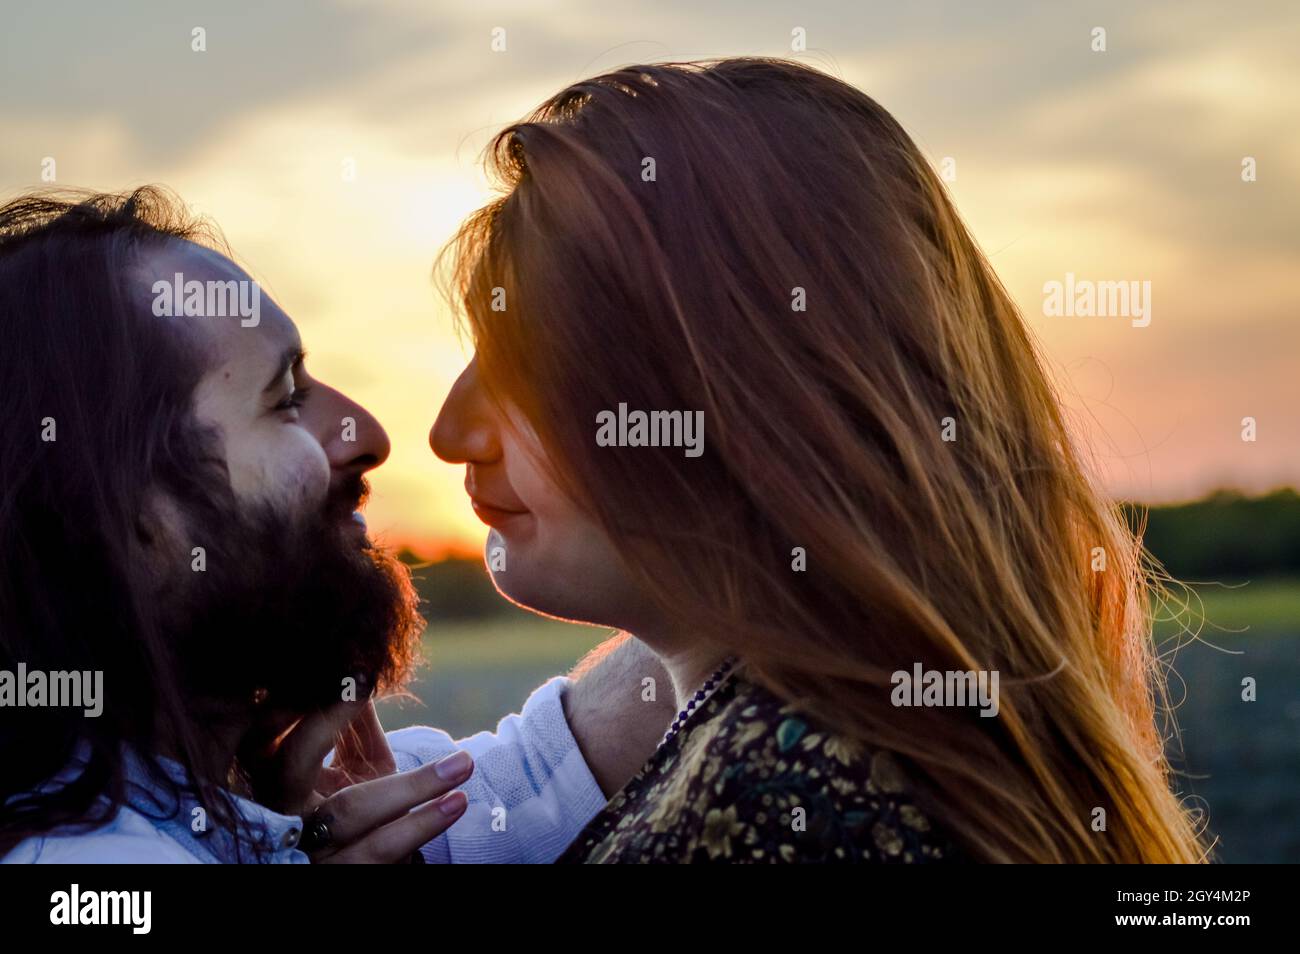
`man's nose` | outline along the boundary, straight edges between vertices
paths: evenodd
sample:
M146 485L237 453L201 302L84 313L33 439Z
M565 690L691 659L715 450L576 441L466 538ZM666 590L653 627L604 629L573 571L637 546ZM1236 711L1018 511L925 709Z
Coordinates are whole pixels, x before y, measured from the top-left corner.
M495 420L495 409L480 383L476 359L468 365L453 385L430 432L429 442L434 454L448 463L491 463L501 456L501 450Z
M376 418L361 406L339 392L318 383L312 390L321 389L325 394L314 394L310 405L314 416L319 415L315 429L332 470L353 470L364 472L379 466L387 459L391 451L391 444L385 431Z

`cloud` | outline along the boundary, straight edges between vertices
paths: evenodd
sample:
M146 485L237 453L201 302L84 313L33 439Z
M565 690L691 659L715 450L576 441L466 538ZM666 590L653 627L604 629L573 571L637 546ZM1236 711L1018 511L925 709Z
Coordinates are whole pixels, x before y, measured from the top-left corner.
M865 90L900 119L931 158L957 158L957 205L1017 299L1065 385L1080 368L1104 365L1112 378L1108 411L1086 387L1079 402L1102 407L1099 443L1115 438L1122 462L1154 444L1145 477L1111 476L1120 485L1179 492L1233 467L1245 482L1284 468L1290 377L1283 364L1300 346L1294 325L1300 125L1294 94L1300 70L1293 51L1300 10L1281 0L1230 17L1212 2L1102 3L1079 9L1033 2L906 4L810 3L580 0L559 6L523 0L444 4L413 0L209 4L157 2L30 5L8 11L0 46L0 192L35 186L43 156L57 158L60 182L114 189L146 181L164 181L224 226L237 253L303 327L314 370L373 409L394 436L394 457L376 477L371 525L425 540L448 532L463 543L482 536L464 505L458 470L435 462L423 439L464 355L428 277L433 255L463 217L490 196L476 159L491 135L570 82L628 62L742 54L788 55L791 28L807 30L809 60ZM1150 329L1048 321L1041 314L1041 284L1070 270L1085 278L1151 278L1157 311ZM1229 425L1244 412L1274 422L1247 457ZM1093 26L1107 28L1109 50L1099 55L1088 48ZM1241 156L1258 158L1259 182L1240 182ZM507 28L507 52L490 51L490 30ZM190 30L207 30L207 53L191 51Z

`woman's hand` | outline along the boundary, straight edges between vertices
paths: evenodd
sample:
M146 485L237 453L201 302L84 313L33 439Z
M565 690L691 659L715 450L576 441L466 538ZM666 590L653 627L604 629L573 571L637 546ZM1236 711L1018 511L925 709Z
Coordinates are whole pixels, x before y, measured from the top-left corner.
M304 819L304 834L300 847L309 854L313 863L394 863L408 861L419 848L449 828L463 814L468 804L465 793L451 790L470 776L473 762L468 753L462 751L413 771L393 774L347 786L318 801L312 813Z
M299 719L290 729L259 746L247 746L240 758L249 766L256 800L282 813L304 815L304 831L300 846L315 863L395 863L409 860L419 847L441 834L464 813L468 801L463 792L451 790L471 776L473 765L468 753L460 752L411 772L399 773L371 701L343 702ZM331 748L335 748L334 764L325 768L322 761Z
M317 785L318 792L324 784L331 793L346 785L370 780L397 773L396 762L372 701L368 702L357 716L351 720L335 738L334 755L330 766L322 770L322 782Z

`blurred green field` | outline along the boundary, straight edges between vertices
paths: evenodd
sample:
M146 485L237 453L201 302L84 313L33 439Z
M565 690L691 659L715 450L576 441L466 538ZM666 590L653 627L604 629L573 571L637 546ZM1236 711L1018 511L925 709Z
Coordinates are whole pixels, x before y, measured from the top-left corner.
M1171 588L1171 598L1183 605L1166 606L1157 618L1156 629L1157 639L1166 636L1180 628L1177 624L1181 621L1195 628L1195 615L1204 614L1206 625L1201 634L1210 639L1222 629L1235 630L1250 628L1261 631L1300 633L1300 580L1282 577L1258 580L1242 585L1201 584L1193 586L1194 596L1178 588Z
M1171 659L1170 699L1181 738L1171 740L1168 748L1183 792L1209 811L1209 830L1219 838L1217 857L1224 862L1300 862L1300 579L1258 580L1240 588L1198 587L1202 603L1190 602L1189 611L1167 610L1168 619L1157 624L1157 640L1164 638L1162 651L1181 645ZM1243 701L1243 679L1255 679L1257 701ZM1200 633L1194 641L1178 633L1184 625Z
M1173 596L1189 608L1165 607L1156 637L1165 652L1182 643L1172 660L1171 694L1182 741L1170 743L1175 768L1185 774L1178 786L1210 811L1210 830L1219 836L1218 859L1230 862L1300 862L1300 579L1260 580L1238 588L1198 586L1199 601L1176 589ZM493 726L502 715L518 710L529 692L550 676L568 671L583 654L610 635L609 630L560 623L508 608L488 618L432 624L424 636L425 661L411 687L418 700L385 700L379 710L388 729L413 724L436 725L459 737ZM1241 680L1249 675L1258 682L1258 701L1242 702ZM1200 631L1199 639L1168 639L1185 627Z
M557 622L511 608L486 619L456 621L429 626L423 637L424 662L409 688L414 697L381 701L379 710L386 729L415 724L435 725L458 737L495 726L500 717L520 709L529 692L552 675L567 673L585 653L613 634L611 630Z

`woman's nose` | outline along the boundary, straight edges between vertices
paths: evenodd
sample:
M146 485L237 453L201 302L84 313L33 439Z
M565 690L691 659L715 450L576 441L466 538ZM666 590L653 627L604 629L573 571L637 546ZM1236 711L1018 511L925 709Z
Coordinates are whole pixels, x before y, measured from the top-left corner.
M489 463L501 455L497 434L494 409L479 380L476 361L471 361L452 386L430 432L429 442L432 450L439 458L449 463Z

